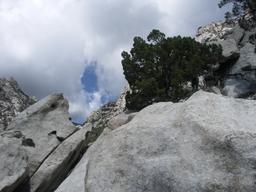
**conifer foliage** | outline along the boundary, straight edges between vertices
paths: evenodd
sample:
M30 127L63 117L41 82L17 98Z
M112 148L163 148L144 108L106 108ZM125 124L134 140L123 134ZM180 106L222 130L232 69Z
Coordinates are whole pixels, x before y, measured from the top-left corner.
M158 30L153 30L148 36L146 41L140 37L135 37L134 40L133 47L129 53L124 51L122 54L122 63L125 77L130 85L131 93L128 93L126 97L127 106L126 107L131 110L139 110L146 106L155 102L166 101L177 101L188 96L189 92L184 87L190 82L192 85L194 92L198 87L198 76L210 70L212 65L217 63L221 56L222 51L221 46L201 44L197 42L192 38L179 36L175 37L166 37L163 33Z

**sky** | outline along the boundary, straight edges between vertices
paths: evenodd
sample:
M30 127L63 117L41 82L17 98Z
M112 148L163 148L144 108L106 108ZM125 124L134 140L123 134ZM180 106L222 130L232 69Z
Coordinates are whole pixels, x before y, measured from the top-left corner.
M130 50L134 36L146 37L152 29L158 29L168 36L180 35L185 36L194 36L198 27L214 21L222 20L225 10L217 7L218 0L92 0L0 0L0 77L14 77L26 93L39 99L56 92L64 93L70 104L70 113L74 121L81 122L93 111L103 104L118 97L126 84L121 65L121 52Z

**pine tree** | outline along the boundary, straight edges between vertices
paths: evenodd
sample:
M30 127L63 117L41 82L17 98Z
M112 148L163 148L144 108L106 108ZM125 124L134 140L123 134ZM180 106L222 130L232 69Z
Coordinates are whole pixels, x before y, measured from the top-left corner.
M198 89L198 76L202 74L205 70L209 70L211 64L215 64L220 59L222 50L220 46L201 44L189 37L165 37L165 35L158 30L153 30L148 36L146 41L139 37L135 37L132 49L131 49L130 53L124 51L122 54L123 59L122 62L125 77L130 85L132 92L128 94L126 98L127 104L127 108L133 110L138 110L152 103L162 101L177 101L184 98L189 94L183 87L189 82L191 81L194 91Z

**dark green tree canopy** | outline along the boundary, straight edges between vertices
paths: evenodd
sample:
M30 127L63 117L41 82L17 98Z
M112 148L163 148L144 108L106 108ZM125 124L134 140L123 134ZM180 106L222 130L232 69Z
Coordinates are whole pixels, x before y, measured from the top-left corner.
M220 59L222 50L220 46L201 44L197 42L192 38L188 37L166 37L163 33L158 30L154 30L147 36L147 41L139 37L135 37L134 40L133 47L129 53L124 51L122 54L122 63L125 77L129 84L132 92L128 94L126 99L127 103L127 108L133 110L138 110L152 103L162 101L177 101L186 97L189 93L183 88L190 82L196 91L198 84L198 76L204 73L205 71L210 70L212 65L217 63Z

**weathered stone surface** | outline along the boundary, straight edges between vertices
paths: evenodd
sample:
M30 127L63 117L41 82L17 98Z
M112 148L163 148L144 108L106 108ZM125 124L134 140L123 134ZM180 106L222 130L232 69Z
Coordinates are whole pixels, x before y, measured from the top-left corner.
M218 87L214 86L207 88L206 91L209 92L221 95L222 94L220 89Z
M218 41L222 39L222 40L227 36L231 34L234 27L238 23L235 21L231 23L221 22L212 22L211 24L204 26L198 28L196 36L196 40L201 43L208 43L212 41Z
M86 133L92 128L88 125L87 127L78 131L72 135L56 148L52 154L46 159L37 171L30 180L31 192L45 192L54 191L58 186L62 182L84 153L86 147Z
M32 104L35 103L35 100L26 95L19 87L17 82L12 78L8 79L10 80L0 78L0 132L6 129L8 125L16 115L25 109Z
M108 121L114 117L122 113L126 110L126 99L125 101L126 94L129 90L128 86L127 88L126 86L123 92L116 102L110 102L103 106L98 110L94 112L88 117L87 122L88 123L92 124L93 128L96 128L100 126L107 126Z
M254 51L255 50L255 46L253 45L254 44L248 43L243 47L241 48L240 53L241 51L241 56L238 61L233 67L231 70L231 74L240 73L244 67L249 66L252 68L256 68L256 55Z
M0 134L0 192L13 192L19 184L21 184L28 176L28 163L27 156L25 150L21 147L19 139L11 138L10 139L7 135L5 136L1 136Z
M85 158L86 155L84 155L80 162L77 165L72 172L55 191L56 192L83 192L85 191L84 180L86 169L87 164Z
M94 192L128 192L133 191L140 192L144 191L151 192L161 191L162 192L168 191L182 192L186 191L195 192L218 191L229 191L250 192L254 191L256 187L255 180L256 168L255 170L256 156L256 121L255 117L256 105L255 101L235 99L200 91L193 95L190 99L182 103L159 103L148 107L139 112L132 121L125 125L100 137L89 149L86 154L76 168L56 192L75 192L79 191Z
M229 96L239 97L244 95L256 93L256 61L255 46L250 43L246 43L246 45L240 49L240 57L239 59L231 69L229 73L229 75L225 82L225 86L224 89L225 93Z
M6 137L19 140L19 145L26 149L26 152L29 158L28 160L29 174L27 169L26 171L26 177L30 178L29 181L19 186L16 192L27 192L28 190L31 192L47 192L52 191L62 182L84 153L86 148L99 136L111 118L121 113L125 108L125 94L123 94L117 102L108 104L103 107L89 118L87 123L79 131L70 121L68 111L68 101L60 94L53 94L34 104L18 115L2 133ZM3 163L3 166L10 166L8 165Z
M255 54L256 46L256 35L255 20L253 19L251 14L248 13L243 16L243 21L236 19L232 20L230 23L226 22L218 23L212 23L206 26L199 28L196 39L200 42L205 43L214 43L222 45L223 49L223 53L224 59L220 63L220 65L216 65L217 68L212 69L215 71L215 76L219 76L218 82L218 86L223 94L234 97L249 98L255 98L251 96L256 94L256 52Z
M240 43L241 47L245 46L248 42L255 43L255 41L252 41L251 37L256 34L256 29L253 29L249 31L245 31L244 37L243 38L241 42Z
M85 153L84 156L82 158L70 174L61 184L55 191L56 192L84 192L85 190L84 179L87 167L87 156ZM99 139L103 137L108 133L111 131L107 128L105 128L103 132L98 138Z
M89 124L92 126L91 130L88 134L88 136L87 140L91 142L92 143L100 136L104 129L108 127L108 122L112 119L120 114L124 113L124 112L126 109L125 104L126 106L126 102L125 97L128 90L129 92L129 88L127 86L119 98L116 102L110 102L101 107L100 109L92 113L88 118L86 122L86 125Z
M65 178L82 156L88 146L86 142L86 133L91 130L91 124L86 124L83 129L78 130L69 120L68 107L67 99L66 101L61 94L53 94L31 106L17 116L4 132L0 133L5 137L16 141L18 147L23 147L28 155L26 174L25 175L28 182L20 184L24 181L24 177L21 177L17 183L18 189L14 192L52 192ZM0 155L0 163L3 159L3 166L13 168ZM12 177L14 178L19 177L19 171L13 173ZM0 154L3 153L8 155L4 149L2 152L0 146ZM9 174L3 171L3 176L7 175ZM0 165L0 172L2 169ZM2 191L4 192L10 192L9 191Z
M224 63L230 60L233 60L239 58L240 54L239 49L238 49L236 41L233 39L227 39L225 40L214 41L210 43L218 44L222 46L222 53L223 57L224 57L222 62Z
M236 24L232 29L230 33L226 38L227 39L234 39L237 45L239 45L243 39L245 35L245 30L238 25L240 24Z
M54 94L45 98L33 105L28 108L17 116L13 122L8 126L7 130L10 132L20 131L22 134L22 145L25 147L29 157L29 166L30 176L32 176L48 156L51 153L55 150L58 145L78 129L69 121L68 107L68 103L66 99L60 94Z
M137 113L125 114L127 113L122 113L116 116L111 119L110 120L108 123L108 128L112 130L117 128L131 121L136 114Z

